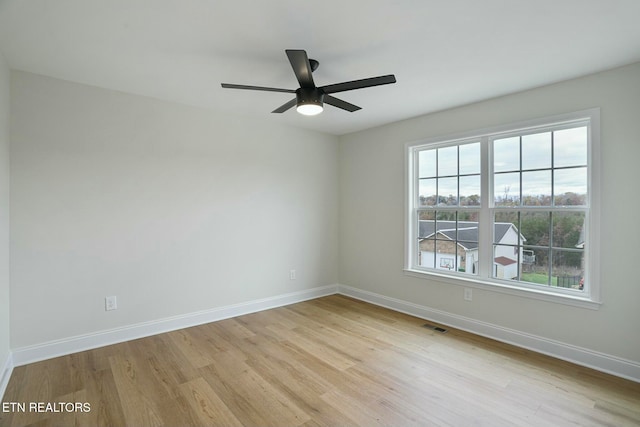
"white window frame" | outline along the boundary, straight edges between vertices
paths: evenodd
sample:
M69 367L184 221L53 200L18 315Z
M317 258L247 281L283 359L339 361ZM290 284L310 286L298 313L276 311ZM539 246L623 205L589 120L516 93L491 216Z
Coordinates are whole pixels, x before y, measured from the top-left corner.
M600 253L600 179L601 173L600 158L600 108L592 109L557 115L458 134L412 142L405 144L405 261L404 270L407 275L465 287L481 289L563 304L593 309L598 309L602 303L601 298ZM587 244L585 248L585 288L583 292L570 291L560 288L529 285L524 282L517 282L492 278L491 268L493 264L493 207L491 154L490 141L508 134L519 134L578 123L588 121L588 196L585 232ZM479 234L480 260L479 269L476 275L424 268L417 265L418 255L418 228L417 213L420 208L416 195L418 183L418 152L426 148L434 148L452 145L458 145L475 140L481 141L481 207L445 207L441 210L454 210L463 211L467 209L479 212Z

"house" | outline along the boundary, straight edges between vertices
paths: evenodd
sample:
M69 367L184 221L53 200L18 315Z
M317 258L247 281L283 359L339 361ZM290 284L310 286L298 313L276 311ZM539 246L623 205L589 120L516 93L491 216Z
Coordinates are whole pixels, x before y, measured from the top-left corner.
M14 369L77 352L338 293L625 378L640 383L640 356L636 233L628 218L640 209L640 197L635 196L640 150L640 1L607 1L453 2L275 2L199 1L174 2L24 1L0 1L0 396L6 391ZM569 296L553 298L543 289L522 289L411 271L405 265L407 234L407 143L467 137L473 132L589 110L601 109L593 134L599 137L602 156L590 158L602 171L590 185L592 207L585 251L594 260L587 282L600 284L599 300L587 300L575 289L559 289ZM302 48L321 63L313 78L322 85L395 73L398 83L346 93L343 100L363 108L352 113L330 107L315 117L270 112L290 99L299 85L283 50ZM440 253L428 250L433 241L452 243L452 227L424 231L421 258L438 268L474 270L474 225L459 230L467 236ZM476 194L474 172L437 176L444 194ZM636 404L616 421L637 423L637 397L628 383L614 402L596 403L588 396L565 400L610 409L623 400ZM528 255L506 246L493 257L496 276L511 277ZM510 405L473 404L486 390L475 390L471 380L468 394L449 407L506 408ZM80 373L58 387L48 383L43 372L43 389L57 390L59 399L73 399ZM283 92L232 91L219 87L222 82L282 88ZM316 348L308 354L335 356L334 365L348 372L352 360L333 349ZM96 371L118 363L128 373L124 356L95 360ZM544 176L541 192L558 183L535 168L519 173ZM429 378L429 372L405 365L407 378ZM228 359L240 359L232 346L212 350ZM245 384L259 384L260 378L220 370L221 374L246 379ZM513 242L519 231L507 225L503 243ZM327 395L336 406L347 401L327 388ZM513 391L507 377L489 385ZM289 318L272 329L297 329ZM563 191L572 191L571 173L565 174ZM226 335L248 335L240 324ZM103 387L112 389L115 381L105 373ZM466 288L475 292L472 302L464 299ZM466 360L441 354L443 362ZM171 375L170 365L152 371ZM163 351L160 341L147 358ZM363 384L377 374L362 372ZM193 350L205 363L209 354ZM515 184L504 191L513 197ZM482 372L469 366L470 376Z
M479 236L478 223L469 221L445 221L420 220L420 265L425 267L453 271L467 272L473 274L478 270L478 246ZM526 240L512 223L496 222L494 236L496 244L494 248L494 277L506 279L516 278L521 270L517 266L533 262L532 255L525 259L523 249L517 250L518 245L522 245Z

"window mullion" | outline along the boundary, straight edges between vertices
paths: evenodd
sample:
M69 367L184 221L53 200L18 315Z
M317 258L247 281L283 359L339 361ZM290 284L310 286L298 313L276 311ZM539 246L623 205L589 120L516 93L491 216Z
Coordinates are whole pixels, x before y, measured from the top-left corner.
M493 197L492 184L492 171L491 162L492 156L489 138L485 136L481 140L481 198L481 208L479 214L479 261L478 276L487 279L491 277L493 265L493 249L492 245L493 241L492 222L493 213L491 209Z

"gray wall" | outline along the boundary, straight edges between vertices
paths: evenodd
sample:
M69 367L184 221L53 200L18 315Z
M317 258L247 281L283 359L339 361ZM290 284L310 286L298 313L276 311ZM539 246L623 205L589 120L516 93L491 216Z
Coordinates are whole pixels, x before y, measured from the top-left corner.
M462 316L634 361L640 363L640 344L636 327L640 322L640 280L637 274L639 232L635 220L640 210L640 199L637 188L640 153L640 63L610 71L416 118L341 137L340 154L340 246L339 277L342 284ZM439 282L433 279L409 277L403 274L404 234L404 144L408 142L586 109L601 106L602 167L601 198L601 293L604 304L597 311L477 289L472 302L463 301L463 287Z
M9 312L10 306L9 293L10 289L9 276L9 217L10 213L9 196L9 133L10 101L10 74L8 65L0 52L0 381L1 383L4 368L9 355L10 343L10 316Z
M50 341L337 283L338 140L332 136L256 121L15 71L11 75L12 258L11 305L11 345L13 349ZM117 295L119 310L104 312L104 297ZM289 280L289 269L297 269L297 280Z

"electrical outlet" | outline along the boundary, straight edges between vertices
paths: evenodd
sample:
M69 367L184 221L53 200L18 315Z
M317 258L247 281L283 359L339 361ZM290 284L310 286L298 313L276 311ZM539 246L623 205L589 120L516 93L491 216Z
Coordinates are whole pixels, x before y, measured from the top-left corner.
M290 280L296 280L296 270L292 270L294 269L290 270Z
M105 311L109 311L118 309L117 308L117 301L116 296L110 296L105 298Z
M465 288L464 291L464 300L468 301L472 301L472 289L470 288Z

